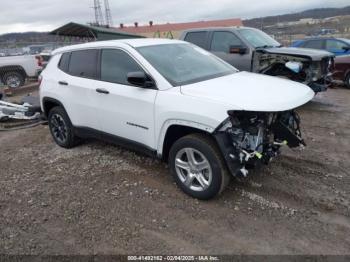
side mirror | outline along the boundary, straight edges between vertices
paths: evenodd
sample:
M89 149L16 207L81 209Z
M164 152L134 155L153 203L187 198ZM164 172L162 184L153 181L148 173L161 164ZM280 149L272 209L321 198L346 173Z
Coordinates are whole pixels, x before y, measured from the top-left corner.
M349 46L345 46L341 48L345 51L343 52L348 52L350 49L350 47Z
M230 48L229 53L234 54L239 54L243 55L246 54L248 49L246 47L242 46L230 46Z
M141 88L147 88L151 89L155 88L155 84L154 82L148 75L141 71L137 71L139 72L131 72L127 74L127 81L131 84Z

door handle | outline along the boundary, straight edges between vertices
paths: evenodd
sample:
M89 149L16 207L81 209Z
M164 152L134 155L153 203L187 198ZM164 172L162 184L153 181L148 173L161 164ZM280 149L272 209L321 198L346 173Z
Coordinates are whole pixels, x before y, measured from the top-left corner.
M105 89L101 88L97 88L96 91L96 92L104 94L109 94L109 91Z
M68 86L68 83L64 81L59 81L59 83L58 81L59 85L63 85Z

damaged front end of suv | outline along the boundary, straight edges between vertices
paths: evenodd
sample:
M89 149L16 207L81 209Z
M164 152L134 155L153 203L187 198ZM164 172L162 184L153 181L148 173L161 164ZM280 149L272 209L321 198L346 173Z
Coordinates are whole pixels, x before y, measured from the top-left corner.
M283 145L292 148L302 147L306 145L302 137L300 126L300 118L294 110L282 112L260 112L238 111L228 111L229 117L215 130L214 135L226 161L228 167L232 175L237 176L247 176L250 169L254 168L262 164L267 164L280 153L280 149Z
M252 62L252 71L258 73L285 78L308 85L315 93L326 91L333 81L332 76L332 72L334 68L334 57L332 54L325 51L309 49L278 47L272 48L259 48L255 50Z

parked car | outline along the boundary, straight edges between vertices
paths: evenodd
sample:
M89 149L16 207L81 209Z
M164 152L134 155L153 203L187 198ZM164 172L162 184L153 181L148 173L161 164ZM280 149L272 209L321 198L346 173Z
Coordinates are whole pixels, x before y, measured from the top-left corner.
M41 70L39 70L38 74L40 75L42 71L43 70L44 70L48 63L51 58L51 53L49 52L43 52L35 56L38 62L38 64L41 68Z
M179 39L193 43L211 52L240 70L248 71L286 78L309 85L315 92L325 91L330 84L331 80L331 71L333 63L333 55L329 52L317 50L307 50L299 48L290 48L282 47L281 44L265 33L257 29L245 27L226 27L222 28L207 28L184 31Z
M34 55L40 54L42 52L47 48L47 45L43 45L45 44L41 45L32 45L22 48L22 49L25 54Z
M41 70L42 68L39 61L38 57L31 55L26 55L22 56L9 56L0 58L0 78L2 82L6 85L11 88L16 88L24 85L26 78L36 78Z
M336 57L335 62L335 69L333 77L336 80L342 81L347 88L350 88L350 55L346 56Z
M294 109L306 103L314 97L314 92L305 85L284 79L245 72L241 72L210 53L194 45L181 41L161 39L133 39L90 43L61 48L53 52L53 56L41 75L40 96L42 109L47 116L51 133L55 142L61 147L70 148L76 145L80 138L94 137L104 139L140 151L167 161L176 182L183 191L192 196L201 199L209 199L221 192L227 184L231 175L247 176L249 168L262 163L267 163L278 154L281 146L286 145L292 148L304 145L300 130L300 120Z
M42 68L43 70L47 65L48 63L51 58L51 52L44 52L40 53L37 57L38 61L39 59L39 64Z
M334 54L337 56L348 55L350 54L350 41L349 39L339 38L306 38L308 39L299 40L292 43L292 47L309 48L314 49L325 50Z

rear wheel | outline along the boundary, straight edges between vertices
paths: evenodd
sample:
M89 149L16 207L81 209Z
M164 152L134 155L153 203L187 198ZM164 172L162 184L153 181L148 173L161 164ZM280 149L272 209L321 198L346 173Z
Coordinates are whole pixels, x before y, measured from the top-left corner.
M75 146L76 146L79 141L77 137L74 134L74 132L73 127L69 118L66 112L62 107L58 106L53 108L49 111L48 120L50 131L55 142L60 146L66 148L71 148Z
M4 75L3 80L4 84L11 88L17 88L24 85L25 79L25 78L21 73L17 72L9 72Z
M211 199L222 192L229 182L229 177L228 172L221 154L215 142L208 136L200 134L192 134L184 137L175 142L170 151L169 156L169 162L172 174L178 186L187 194L195 198L203 200Z

